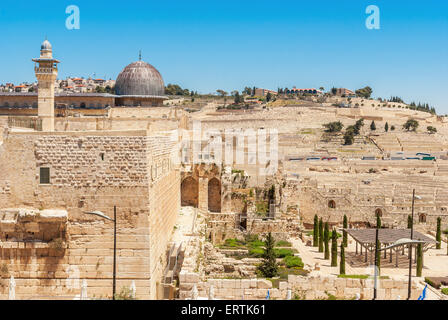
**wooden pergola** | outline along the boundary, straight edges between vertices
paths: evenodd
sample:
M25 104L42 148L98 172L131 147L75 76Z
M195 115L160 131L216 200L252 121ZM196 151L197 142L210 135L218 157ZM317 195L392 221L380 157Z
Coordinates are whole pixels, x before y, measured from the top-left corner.
M356 255L358 255L358 247L360 247L360 255L363 255L363 250L364 248L365 261L367 264L370 252L370 263L373 263L376 244L376 229L342 229L355 240L356 246ZM393 244L400 239L411 239L411 229L379 229L378 238L380 245L379 249L387 247ZM405 247L408 247L408 260L410 255L411 246L404 244L404 245L389 249L384 250L384 259L387 259L387 251L389 251L390 264L392 262L394 250L395 251L396 261L395 265L398 269L399 251L403 256L405 253ZM429 248L438 242L421 233L414 230L412 239L424 242L422 245L423 255ZM415 248L414 262L415 264L417 257L417 248Z

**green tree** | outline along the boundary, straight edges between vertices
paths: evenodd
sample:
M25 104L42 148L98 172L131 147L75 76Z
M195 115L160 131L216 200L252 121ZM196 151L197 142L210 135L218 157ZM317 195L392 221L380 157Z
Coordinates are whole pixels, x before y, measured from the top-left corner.
M441 249L441 217L438 217L437 220L437 226L436 237L436 241L438 242L436 246L436 249Z
M389 130L389 126L388 122L386 122L385 127L385 132L388 132Z
M342 242L344 247L347 247L348 245L348 235L346 231L344 229L343 234L343 242ZM346 229L348 228L348 220L346 215L344 215L343 222L343 228Z
M409 119L402 127L408 131L413 131L415 132L419 126L419 122L418 121L413 119Z
M391 131L395 131L395 126L393 124L391 127Z
M368 99L370 98L373 92L372 88L368 86L361 89L356 90L355 92L357 96Z
M319 252L324 252L324 238L323 227L323 223L322 218L320 218L319 223Z
M341 250L340 257L340 275L345 275L345 249L343 244L341 244L340 252Z
M266 101L269 102L272 100L272 95L269 91L268 94L266 96Z
M319 220L317 215L314 216L313 234L313 247L318 247L319 237Z
M324 245L325 249L324 252L324 256L325 260L329 260L330 259L330 255L329 240L330 234L328 222L325 223L324 238Z
M344 141L344 145L353 145L354 141L354 128L355 127L351 126L349 127L348 127L343 137Z
M340 132L344 126L340 121L336 121L338 122L333 122L322 125L327 129L324 131L331 133L333 133Z
M372 131L375 131L376 129L376 125L374 121L373 120L370 126L370 130Z
M376 252L377 258L376 267L378 268L378 272L380 275L381 263L381 251L379 249L381 248L381 244L379 240L378 240L376 244L376 245L378 249L377 254Z
M274 250L275 242L273 237L271 233L269 233L266 238L265 242L264 251L262 257L262 263L256 269L265 277L270 278L274 277L278 275L278 266L276 260L276 255Z
M428 126L427 129L427 130L429 134L433 134L437 133L437 129L436 128L432 126Z
M337 233L335 228L333 228L332 234L332 238L331 255L331 266L333 267L337 266L337 256L338 252L337 243Z
M417 247L417 269L416 273L417 277L421 277L422 276L423 260L423 255L422 244L418 244Z

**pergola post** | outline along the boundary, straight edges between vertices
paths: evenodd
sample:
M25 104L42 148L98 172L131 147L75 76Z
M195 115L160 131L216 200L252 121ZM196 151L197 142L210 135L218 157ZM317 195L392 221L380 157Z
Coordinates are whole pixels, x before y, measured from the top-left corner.
M399 251L401 251L397 249L396 252L396 268L400 267L399 266Z
M387 257L387 250L384 250L384 259L388 258Z
M358 243L356 240L356 250L355 255L358 255Z
M366 246L365 251L365 261L367 264L368 258L368 251Z
M393 257L393 252L391 248L390 250L390 263L392 263Z

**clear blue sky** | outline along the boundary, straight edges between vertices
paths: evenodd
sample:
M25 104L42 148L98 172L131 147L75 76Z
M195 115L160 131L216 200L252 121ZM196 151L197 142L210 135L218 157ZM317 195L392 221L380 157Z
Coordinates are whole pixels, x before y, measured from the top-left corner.
M368 85L373 88L375 97L401 96L407 103L413 100L427 102L436 107L439 113L448 113L448 101L445 97L448 92L448 1L438 0L413 1L391 0L263 1L214 1L146 1L129 0L123 1L48 0L18 2L0 1L1 48L0 53L0 83L11 82L34 81L32 58L39 56L40 44L47 35L53 46L55 57L61 60L60 78L71 76L93 76L115 78L126 65L138 59L138 51L142 50L144 60L154 65L162 74L166 83L177 83L184 87L206 93L221 89L228 91L253 86L275 89L279 87L343 87L354 89ZM372 3L381 9L381 30L369 30L365 27L366 7ZM66 7L73 4L80 8L81 30L66 30Z

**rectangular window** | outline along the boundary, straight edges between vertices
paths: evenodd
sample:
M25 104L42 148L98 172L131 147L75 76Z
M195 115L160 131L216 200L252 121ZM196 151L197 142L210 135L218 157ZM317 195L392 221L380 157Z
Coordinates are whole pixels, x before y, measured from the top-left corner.
M40 184L50 184L50 168L40 168Z

